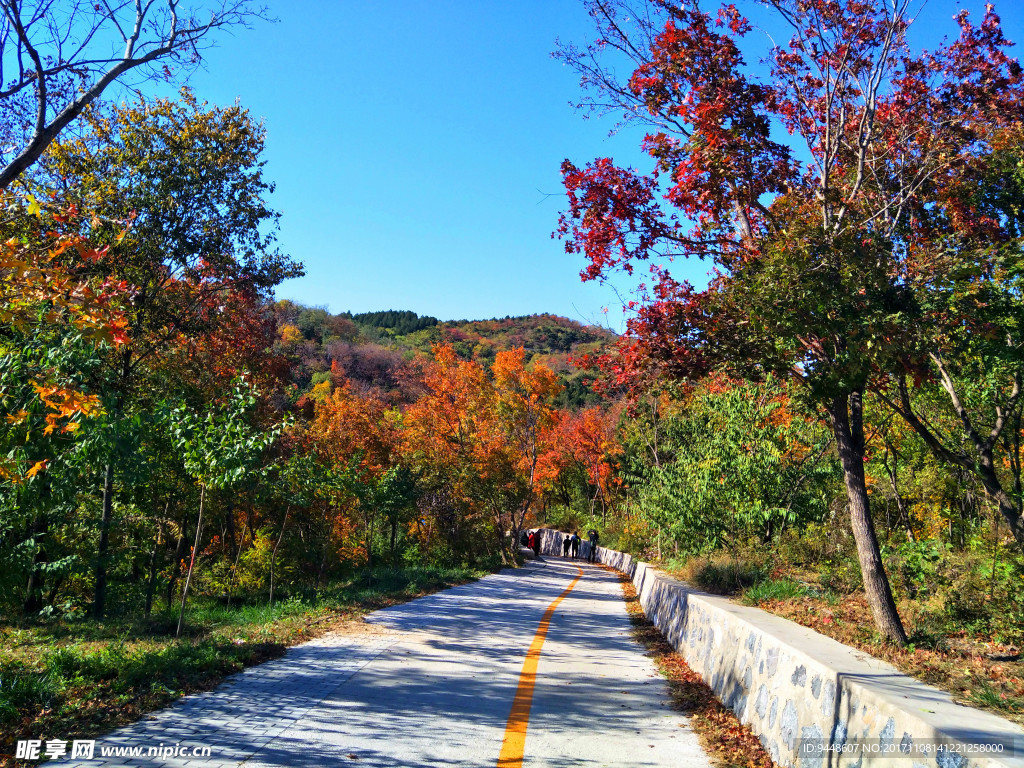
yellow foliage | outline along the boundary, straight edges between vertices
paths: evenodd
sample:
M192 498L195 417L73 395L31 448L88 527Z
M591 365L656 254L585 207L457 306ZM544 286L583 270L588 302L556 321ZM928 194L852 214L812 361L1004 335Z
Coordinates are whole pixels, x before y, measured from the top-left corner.
M302 332L294 325L286 324L281 327L280 332L281 340L286 344L293 344L301 342L303 338Z
M321 402L330 397L332 388L331 381L329 380L325 380L314 385L308 394L309 399L315 402Z

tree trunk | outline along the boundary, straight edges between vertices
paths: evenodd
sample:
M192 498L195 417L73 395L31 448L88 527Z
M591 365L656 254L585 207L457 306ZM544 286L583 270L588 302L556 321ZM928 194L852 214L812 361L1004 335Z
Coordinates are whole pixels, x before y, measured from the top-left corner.
M169 610L172 601L174 588L180 573L180 566L182 551L187 533L188 515L187 510L183 517L182 523L174 552L173 566L167 587L165 601L165 607Z
M369 511L365 515L366 544L367 568L373 568L373 553L372 544L373 532L372 521Z
M520 541L522 533L513 516L510 531L512 538L510 552L504 536L504 527L500 518L495 528L497 537L498 551L503 565L515 565L521 543Z
M102 503L102 512L100 524L100 533L95 570L95 589L93 609L93 615L95 619L100 620L104 617L107 580L107 560L109 545L109 533L112 517L113 487L113 462L109 460L105 467Z
M47 527L47 522L44 514L38 514L34 521L32 528L32 539L34 547L33 559L30 568L23 604L23 612L26 616L37 613L43 608L42 601L43 575L39 566L48 560L44 545L40 544L40 539L44 537Z
M1003 487L996 473L991 452L981 454L977 467L977 473L984 489L991 499L996 502L1000 513L1007 524L1019 548L1024 552L1024 520L1016 504Z
M849 505L851 522L859 559L866 596L872 611L876 627L887 639L902 645L907 644L907 636L896 608L888 578L884 568L871 514L865 479L864 464L864 443L861 392L854 392L847 395L836 397L829 405L828 410L842 467Z
M197 523L197 528L195 542L192 551L188 570L182 596L176 633L176 638L179 638L183 624L183 618L191 576L193 572L194 566L202 529L203 508L205 497L205 485L202 485L199 509Z
M314 591L318 591L321 585L329 553L329 538L323 549L321 560L317 573L316 583L315 581Z
M231 559L234 559L237 553L238 545L236 537L234 505L230 500L227 504L227 514L225 520L225 532L229 547L229 554Z
M396 515L391 521L390 545L392 565L393 568L397 567L397 534L398 520Z
M268 604L272 606L273 598L275 577L276 555L284 534L290 510L290 505L288 505L284 516L281 529L272 553L270 574L269 595Z
M227 607L230 609L232 598L234 582L236 578L238 566L246 533L248 529L247 523L243 528L240 541L238 543L236 548L227 588Z
M60 588L63 584L66 578L64 574L60 574L54 581L46 598L47 605L52 607L56 600Z
M150 560L144 614L147 618L151 615L155 592L159 550L162 539L162 535L163 523L161 522L158 527L154 540ZM164 513L165 519L170 506L169 501Z
M158 558L160 539L160 534L158 533L154 540L153 548L151 554L144 611L145 618L149 618L152 612L152 607L155 593Z
M890 484L900 521L909 542L917 541L914 533L912 524L907 507L898 487L897 476L897 462L896 455L893 451L893 460L891 468L887 456L883 458L883 465L889 478Z

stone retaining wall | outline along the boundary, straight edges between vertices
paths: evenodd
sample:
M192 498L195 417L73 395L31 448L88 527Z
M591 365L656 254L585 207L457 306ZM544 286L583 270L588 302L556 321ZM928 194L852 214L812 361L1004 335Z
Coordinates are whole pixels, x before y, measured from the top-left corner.
M900 673L895 667L778 616L695 590L625 553L598 547L598 560L631 576L646 614L727 707L756 733L775 762L785 766L868 768L881 765L908 768L980 768L990 766L1024 766L1024 729L994 715L954 703L948 694ZM541 555L560 555L563 533L541 529ZM580 556L590 547L585 541Z

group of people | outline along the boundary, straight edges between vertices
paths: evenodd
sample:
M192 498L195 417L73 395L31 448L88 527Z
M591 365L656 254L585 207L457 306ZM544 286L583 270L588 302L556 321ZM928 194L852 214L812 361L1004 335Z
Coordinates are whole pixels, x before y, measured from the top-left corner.
M563 557L571 557L574 559L578 557L580 548L581 540L577 532L573 533L562 538L562 551ZM596 555L599 538L598 532L591 528L588 532L588 537L590 544L588 555L588 562L593 563L596 559Z
M578 556L581 540L577 533L573 533L562 538L562 553L563 557L571 557L575 558Z
M578 558L580 547L582 541L577 532L574 532L570 535L564 535L562 541L562 557ZM535 554L539 557L540 541L539 530L523 531L521 543L533 550ZM599 539L599 533L594 529L590 529L587 534L590 546L587 556L588 562L592 563L596 562L596 556Z

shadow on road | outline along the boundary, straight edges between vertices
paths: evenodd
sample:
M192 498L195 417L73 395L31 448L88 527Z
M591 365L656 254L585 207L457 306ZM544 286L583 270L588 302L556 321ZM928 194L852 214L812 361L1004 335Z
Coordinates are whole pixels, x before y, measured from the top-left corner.
M550 558L375 613L367 620L389 632L311 642L290 649L284 658L247 671L213 692L192 697L152 718L111 735L101 744L203 744L212 747L210 759L190 758L187 765L310 768L338 762L367 766L417 766L494 765L525 655L546 607L561 594L582 567L585 574L554 614L542 654L535 689L535 713L550 746L544 765L565 766L587 762L587 735L598 722L613 739L634 738L669 705L661 679L638 685L637 678L651 677L625 622L617 578L603 570L575 561ZM185 761L142 759L117 764L155 766L185 765ZM642 752L630 755L630 766L659 765Z

